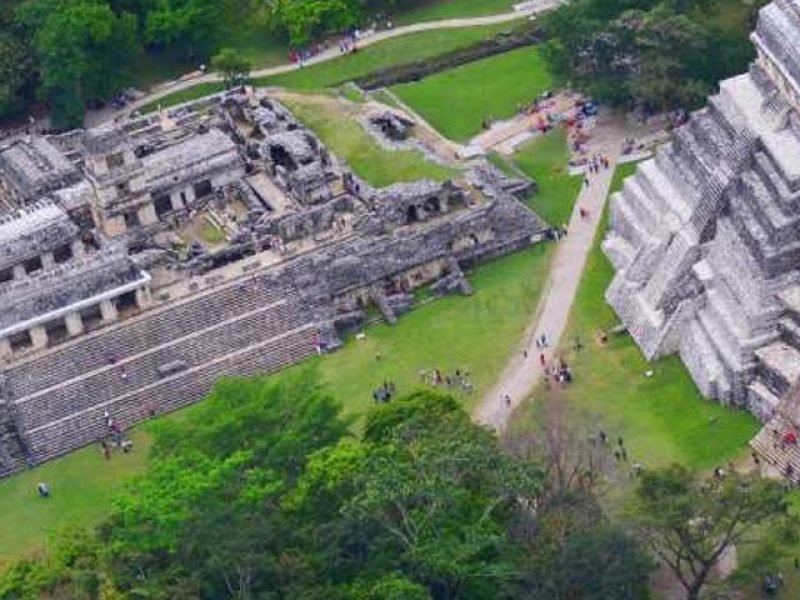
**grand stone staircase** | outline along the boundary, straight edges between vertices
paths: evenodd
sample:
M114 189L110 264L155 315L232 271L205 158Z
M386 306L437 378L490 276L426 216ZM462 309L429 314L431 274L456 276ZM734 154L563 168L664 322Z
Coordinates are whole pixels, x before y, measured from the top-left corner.
M13 424L24 437L28 463L39 463L99 439L109 432L104 417L106 411L125 428L155 413L167 412L197 401L207 394L215 381L224 375L247 375L272 372L299 361L316 352L318 335L316 327L293 286L278 279L261 275L243 278L145 312L110 328L99 330L9 366L5 372L6 390L13 407ZM17 459L10 470L21 467Z

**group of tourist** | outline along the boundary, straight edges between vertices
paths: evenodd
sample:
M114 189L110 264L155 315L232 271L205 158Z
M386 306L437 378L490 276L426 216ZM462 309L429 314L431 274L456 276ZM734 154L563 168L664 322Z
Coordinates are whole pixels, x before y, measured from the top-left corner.
M397 390L396 384L390 380L385 380L381 386L373 391L373 399L376 404L387 404L396 396Z
M585 167L584 186L588 188L591 182L589 176L597 174L602 170L608 170L612 164L608 156L596 154L588 158Z
M474 387L469 378L469 374L467 370L456 369L452 372L443 373L439 368L423 369L419 372L420 380L424 383L436 387L442 386L452 390L460 390L467 394L473 393Z
M349 31L340 39L336 42L341 55L356 54L359 50L358 41L374 35L377 30L378 25L374 25L369 29L365 30L355 29ZM306 62L315 57L321 54L331 47L335 40L327 40L302 49L292 49L289 53L289 61L300 68L304 67ZM391 29L394 24L390 21L386 21L385 25L386 29Z
M101 447L105 460L111 460L112 452L115 447L122 450L126 454L130 452L133 448L133 442L124 436L124 429L119 421L112 417L107 408L104 412L104 419L107 430L107 434L101 440Z
M784 453L798 448L798 436L797 432L794 428L790 428L782 432L773 426L770 431L772 438L772 444L773 450L779 450ZM786 455L786 460L783 469L783 474L788 480L796 481L797 473L794 466L791 461L792 453ZM754 454L754 462L758 463Z

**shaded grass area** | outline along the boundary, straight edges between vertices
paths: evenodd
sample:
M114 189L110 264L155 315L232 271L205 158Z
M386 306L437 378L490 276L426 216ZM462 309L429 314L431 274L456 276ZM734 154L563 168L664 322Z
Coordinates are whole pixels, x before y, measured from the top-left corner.
M250 24L245 23L228 28L219 44L220 48L231 48L254 69L261 69L276 66L288 62L288 51L286 39L269 31L257 20ZM134 73L133 86L146 89L162 82L171 80L198 69L201 63L210 64L210 58L206 60L199 59L191 60L169 51L146 52L138 59Z
M528 205L551 225L558 226L568 223L571 214L582 184L582 177L569 175L568 168L570 154L567 142L567 131L562 128L557 128L521 147L513 156L513 161L521 171L536 181L538 185L538 192L528 201Z
M369 134L357 119L357 105L325 96L295 96L281 98L299 120L317 134L332 153L346 161L356 174L375 187L384 187L393 183L413 181L425 178L443 181L453 176L457 172L429 161L420 151L392 151L382 148Z
M428 59L452 51L464 48L513 28L514 22L499 25L483 26L427 31L394 38L365 47L355 54L341 57L317 64L279 74L254 79L255 85L284 87L290 89L308 91L337 86L370 73L393 66ZM141 112L145 113L156 109L159 105L165 108L200 98L224 89L222 83L204 83L166 96L142 107Z
M62 458L4 480L0 481L0 567L12 557L38 550L42 547L50 536L67 526L89 526L103 518L110 509L110 498L134 475L144 469L150 442L145 426L132 433L131 437L135 450L127 455L116 451L111 460L105 461L99 444L94 444ZM52 489L52 496L46 500L38 497L35 485L43 481Z
M492 384L519 340L531 315L535 311L548 270L553 246L538 245L480 267L470 277L477 291L472 297L450 297L432 302L402 317L395 327L380 325L368 329L366 340L351 339L340 352L314 359L332 393L343 405L346 413L361 416L372 404L372 390L388 378L395 381L401 394L418 385L417 373L420 368L469 369L476 391L463 399L469 407L480 397L480 393ZM135 451L128 455L115 454L110 463L104 460L98 444L90 446L28 472L0 481L0 563L43 547L51 534L70 525L93 525L109 513L111 497L128 481L143 470L150 440L146 425L133 432ZM53 489L53 496L45 501L37 497L35 487L42 480ZM163 418L181 418L186 410ZM306 368L307 363L293 368Z
M428 77L418 82L398 85L391 88L396 94L445 136L456 141L465 142L480 132L485 119L504 119L515 116L521 105L530 101L552 86L553 80L537 47L526 47L472 63Z
M514 3L512 0L425 0L417 3L416 6L400 13L393 20L394 24L403 25L419 22L456 18L473 17L505 13L511 11Z
M609 342L602 346L594 341L598 330L611 328L619 322L603 295L615 272L599 246L604 230L603 226L591 253L572 310L564 341L564 349L573 347L577 337L584 348L579 352L564 350L575 377L574 383L559 393L578 419L595 423L612 437L622 436L632 461L639 462L648 468L677 462L693 469L708 469L736 458L759 428L757 421L748 413L728 409L702 398L678 357L672 356L654 363L647 363L629 335L611 336ZM516 427L533 426L537 420L536 401L546 392L542 389L521 410ZM622 177L633 172L634 165L620 167L615 177L615 190L621 185ZM651 369L654 374L649 378L644 374Z

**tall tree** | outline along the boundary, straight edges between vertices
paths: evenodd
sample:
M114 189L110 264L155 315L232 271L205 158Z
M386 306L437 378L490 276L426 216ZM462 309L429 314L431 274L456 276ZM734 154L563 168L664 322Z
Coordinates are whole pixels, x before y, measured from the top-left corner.
M62 128L79 126L82 122L86 101L108 98L128 81L127 69L138 54L135 17L127 14L115 15L107 5L97 0L66 0L60 3L49 0L28 0L18 11L18 26L31 38L39 66L40 83L39 94L51 103L53 125Z
M723 478L698 479L685 468L677 465L665 469L644 472L636 491L636 501L632 513L640 538L674 574L685 590L687 600L697 600L712 571L727 550L752 540L758 529L788 515L787 492L779 482L731 472Z

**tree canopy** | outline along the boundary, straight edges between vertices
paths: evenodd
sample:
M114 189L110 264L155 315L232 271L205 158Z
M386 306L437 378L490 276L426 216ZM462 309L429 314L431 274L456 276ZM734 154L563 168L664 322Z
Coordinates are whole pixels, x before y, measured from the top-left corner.
M758 7L766 4L764 0L752 3L748 18L737 19L736 15L743 14L742 8L729 0L576 0L544 17L542 23L548 39L543 48L552 70L564 80L602 101L617 106L657 111L698 107L721 80L744 71L755 52L748 38ZM718 18L727 13L733 14L731 18Z
M544 501L546 472L538 462L503 451L493 433L476 425L452 398L424 390L374 409L367 417L363 434L356 437L311 370L274 382L267 379L227 380L217 385L210 398L180 419L157 424L149 470L115 501L112 515L94 532L72 531L60 535L51 559L15 562L0 578L0 600L42 597L86 599L262 598L266 599L423 600L552 598L641 599L650 563L630 537L606 524L577 528L557 540L542 533L550 503ZM546 596L528 584L536 572L549 579ZM617 549L613 557L605 556L608 544ZM539 571L532 566L547 563L551 568Z

